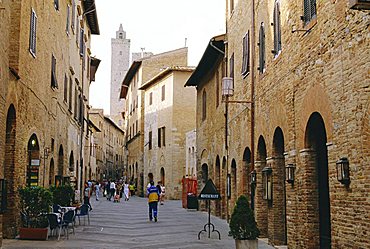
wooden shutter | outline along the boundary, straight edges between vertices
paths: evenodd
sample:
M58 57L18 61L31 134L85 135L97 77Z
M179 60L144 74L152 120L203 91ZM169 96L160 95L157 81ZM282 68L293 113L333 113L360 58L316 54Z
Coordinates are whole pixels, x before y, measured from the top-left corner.
M64 99L65 103L67 103L68 91L68 79L67 75L65 75L64 84Z
M310 7L311 5L310 0L304 0L304 21L306 25L311 19L310 11Z
M31 14L30 25L30 34L29 49L31 53L35 56L36 56L36 41L37 23L37 17L35 12L32 8Z
M204 89L202 97L202 120L205 120L206 118L206 112L207 108L206 103L207 105L206 96L206 92Z
M242 71L242 75L245 76L249 73L250 64L249 61L249 53L250 55L249 46L249 31L248 31L243 38L243 56Z
M158 147L161 147L161 128L158 128Z
M277 45L278 51L281 51L282 49L281 32L281 27L280 10L280 5L277 1L276 3L276 15L277 31Z
M316 15L316 0L310 0L310 14L312 20Z
M152 131L149 131L149 150L153 149L152 148Z
M54 0L54 6L56 10L59 10L59 0Z
M230 70L230 77L233 78L234 78L234 53L233 53L230 58L229 64Z
M66 33L69 34L70 17L70 5L67 5L67 12L66 27Z
M163 85L162 88L162 95L161 98L163 102L165 99L165 85Z
M260 73L263 73L265 66L265 36L264 25L262 22L260 27L259 34L259 68L258 68Z
M80 30L80 56L83 57L84 55L84 30L82 27Z
M72 0L72 9L71 24L72 30L74 30L75 24L76 7L75 1L76 0Z
M56 73L56 59L53 54L52 56L52 60L51 73L51 87L57 88L58 87Z
M165 133L166 135L165 128L166 127L162 127L162 139L163 137L162 143L164 147L166 145L166 141L165 143L166 140L165 137L166 139Z

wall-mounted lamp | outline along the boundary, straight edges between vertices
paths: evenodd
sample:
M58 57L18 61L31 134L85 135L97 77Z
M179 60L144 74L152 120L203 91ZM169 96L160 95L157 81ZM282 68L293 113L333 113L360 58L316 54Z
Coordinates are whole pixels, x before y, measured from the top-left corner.
M231 175L229 174L227 174L227 190L226 188L227 193L227 197L230 198L231 198Z
M253 170L250 174L250 184L253 186L255 186L257 182L257 175L256 170Z
M270 201L272 200L272 168L270 167L265 167L262 171L262 175L263 193L263 199Z
M295 179L295 168L296 168L294 164L288 164L285 169L286 169L286 176L285 174L286 180L287 182L293 184Z
M229 97L233 96L234 94L234 83L233 78L229 77L224 77L222 80L222 96Z
M347 158L346 157L342 157L341 159L336 162L337 176L338 181L342 183L343 184L348 185L350 182L349 166L349 162Z
M7 195L6 180L4 179L0 179L0 213L4 213L2 212L6 211L7 205Z

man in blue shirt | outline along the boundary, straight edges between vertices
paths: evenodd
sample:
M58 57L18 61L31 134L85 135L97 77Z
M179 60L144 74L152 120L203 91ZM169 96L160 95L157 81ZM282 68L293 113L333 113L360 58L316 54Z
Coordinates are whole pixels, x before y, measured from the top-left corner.
M154 185L154 181L150 181L150 186L148 186L147 190L149 209L149 218L151 222L154 214L154 221L157 222L157 212L159 196L159 192L158 188Z

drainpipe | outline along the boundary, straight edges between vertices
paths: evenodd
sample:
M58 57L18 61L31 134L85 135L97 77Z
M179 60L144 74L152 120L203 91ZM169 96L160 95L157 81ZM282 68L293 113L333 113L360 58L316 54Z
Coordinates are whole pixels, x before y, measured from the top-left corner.
M251 82L251 135L250 139L251 141L251 171L255 170L254 169L255 142L254 143L255 123L255 102L254 104L255 96L255 0L252 0L252 12L251 17L252 21L251 34Z

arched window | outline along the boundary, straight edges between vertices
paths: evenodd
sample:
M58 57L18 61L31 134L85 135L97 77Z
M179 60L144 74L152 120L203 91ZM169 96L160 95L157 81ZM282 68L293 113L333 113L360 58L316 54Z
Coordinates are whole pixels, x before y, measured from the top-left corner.
M276 57L280 52L282 48L281 41L281 31L280 12L280 4L278 0L275 2L274 11L274 51L273 50L274 54ZM314 0L310 0L312 1Z
M204 121L206 118L206 108L207 110L206 102L207 104L206 96L206 92L204 89L202 97L202 120Z
M265 36L264 23L262 22L260 26L259 35L259 44L258 42L259 48L259 65L258 69L260 73L263 73L265 68L265 53L266 55L265 48Z

